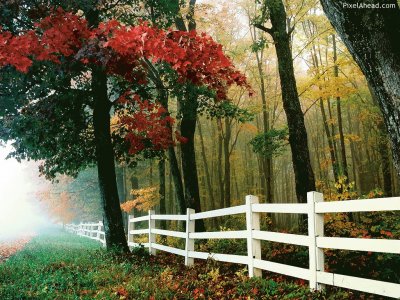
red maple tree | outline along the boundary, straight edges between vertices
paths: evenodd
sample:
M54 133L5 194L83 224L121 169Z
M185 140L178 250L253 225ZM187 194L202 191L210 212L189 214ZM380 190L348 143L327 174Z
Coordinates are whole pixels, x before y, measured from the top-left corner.
M195 31L188 32L158 29L144 22L136 26L126 26L114 20L102 23L96 28L89 28L86 20L70 12L66 12L59 8L35 25L36 29L17 36L5 31L0 31L0 67L9 65L15 67L18 71L27 73L34 61L51 61L55 63L61 63L62 59L74 60L84 65L89 64L99 64L105 67L108 74L120 76L130 82L145 84L147 80L146 68L137 68L144 65L142 60L147 60L153 63L167 63L178 73L178 81L182 83L189 82L195 85L204 86L215 91L217 100L226 99L227 88L234 84L251 90L244 75L235 69L231 61L224 53L221 45L217 43L209 36L205 34L199 34ZM171 128L174 120L165 114L166 110L159 105L153 104L149 101L142 101L139 96L127 97L128 91L120 100L137 105L139 109L133 114L120 116L121 125L129 131L125 136L132 146L129 153L134 154L142 150L148 141L153 149L158 150L165 149L174 143L171 139ZM178 138L181 142L185 139L177 134Z

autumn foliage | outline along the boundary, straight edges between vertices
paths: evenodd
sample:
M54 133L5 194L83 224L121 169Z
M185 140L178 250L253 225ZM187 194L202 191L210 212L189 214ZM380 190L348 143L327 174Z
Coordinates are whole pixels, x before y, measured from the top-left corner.
M167 63L177 74L179 83L189 82L201 86L205 86L216 93L216 99L225 99L228 87L234 84L250 89L245 76L235 69L231 61L223 52L222 46L214 41L210 36L193 31L189 32L157 29L144 22L136 26L126 26L115 20L102 23L96 28L89 28L88 23L84 18L60 9L55 10L47 17L35 24L36 28L17 36L6 31L0 32L0 67L12 66L21 72L27 73L35 61L49 61L60 65L62 61L73 61L81 65L83 71L92 65L102 65L108 74L121 77L129 82L144 84L148 82L148 70L149 64ZM124 95L125 102L139 107L138 113L131 115L120 116L121 127L130 130L124 136L132 145L129 154L136 154L149 144L154 151L166 148L173 144L171 131L172 119L164 114L165 109L142 99L135 94L127 101L129 90Z
M157 188L155 187L147 187L149 188L137 189L131 190L130 194L135 198L133 200L129 200L122 204L121 205L121 209L126 212L129 213L134 209L141 211L146 212L158 204L158 196Z

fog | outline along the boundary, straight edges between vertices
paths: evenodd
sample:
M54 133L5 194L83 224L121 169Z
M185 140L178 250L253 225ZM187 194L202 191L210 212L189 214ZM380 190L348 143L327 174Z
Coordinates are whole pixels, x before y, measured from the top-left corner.
M37 185L39 181L31 180L37 176L37 165L32 162L24 162L20 163L13 159L5 159L11 149L8 145L7 147L0 146L0 241L17 238L22 236L36 234L40 229L49 225L48 220L39 207L36 198Z

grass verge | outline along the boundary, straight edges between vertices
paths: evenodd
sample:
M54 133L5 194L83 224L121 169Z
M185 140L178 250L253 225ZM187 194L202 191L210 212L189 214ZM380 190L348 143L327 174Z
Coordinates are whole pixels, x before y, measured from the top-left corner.
M52 231L36 237L23 249L0 266L0 300L15 299L200 299L360 299L359 296L342 290L332 290L322 293L311 293L306 284L300 285L284 281L279 283L270 279L248 279L245 269L227 264L217 264L213 262L197 262L194 268L184 268L181 259L171 255L161 254L154 257L149 257L144 250L136 249L131 255L117 256L105 251L97 242L60 231Z

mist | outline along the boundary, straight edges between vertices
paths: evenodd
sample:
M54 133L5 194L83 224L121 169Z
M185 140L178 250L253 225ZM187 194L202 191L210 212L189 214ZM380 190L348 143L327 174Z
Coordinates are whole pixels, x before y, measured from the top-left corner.
M24 236L37 234L38 231L46 227L54 225L48 220L50 220L40 208L36 193L40 187L40 182L45 180L38 177L38 168L36 163L24 161L20 163L14 159L6 159L6 157L11 150L11 146L0 147L0 241L4 241L18 238Z

